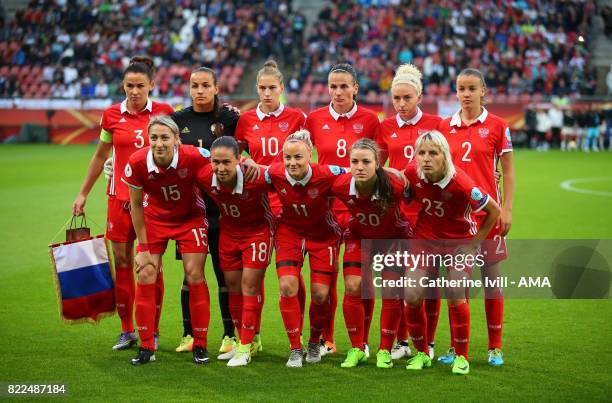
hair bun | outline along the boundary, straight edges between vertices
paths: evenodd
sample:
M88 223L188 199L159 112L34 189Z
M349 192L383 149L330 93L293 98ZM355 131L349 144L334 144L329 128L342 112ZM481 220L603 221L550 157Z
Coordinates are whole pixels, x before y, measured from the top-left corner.
M399 66L396 72L396 75L411 75L416 76L419 80L422 78L422 74L417 67L412 64L405 64L400 66Z
M269 59L271 60L267 60L264 64L263 67L266 68L278 69L278 65L276 61L272 59Z
M130 65L137 63L141 63L146 65L147 66L152 70L154 67L154 63L153 61L150 57L146 56L135 56L130 59L129 64Z

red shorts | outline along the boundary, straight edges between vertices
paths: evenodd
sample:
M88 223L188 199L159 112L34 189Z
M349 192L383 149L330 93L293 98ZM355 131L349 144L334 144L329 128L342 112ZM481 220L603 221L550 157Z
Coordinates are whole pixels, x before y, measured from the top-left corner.
M126 243L130 243L134 241L136 237L131 218L130 202L128 201L120 200L112 196L108 197L107 210L107 223L106 238L113 242Z
M244 268L265 270L269 263L272 252L273 240L271 233L268 229L260 233L248 237L236 238L228 235L221 228L219 246L219 252L220 266L221 270L225 272L242 270Z
M338 208L338 207L334 205L333 209L333 213L336 221L340 227L343 233L343 235L345 234L349 227L349 220L351 216L350 212L345 208L347 207Z
M486 264L490 265L507 259L506 237L501 235L501 226L499 220L488 234L486 240L482 243L481 250L484 256ZM481 226L486 216L487 215L475 215L476 221L479 227Z
M339 246L341 237L334 234L322 239L309 239L301 237L299 234L292 233L286 226L280 225L275 235L276 260L277 274L279 277L287 275L299 276L304 260L306 253L308 253L311 273L311 283L317 283L329 285L332 281L337 268L337 262Z
M415 239L409 241L410 248L410 253L420 259L416 264L416 269L423 269L429 273L437 275L441 267L445 267L449 270L464 271L468 273L472 272L476 260L475 256L467 257L461 253L457 253L457 249L470 240L433 240ZM413 266L409 268L415 269Z
M208 239L207 235L208 225L205 217L200 217L188 219L183 222L161 222L149 219L145 216L145 222L149 249L151 254L164 254L168 242L171 238L177 242L180 253L208 253Z

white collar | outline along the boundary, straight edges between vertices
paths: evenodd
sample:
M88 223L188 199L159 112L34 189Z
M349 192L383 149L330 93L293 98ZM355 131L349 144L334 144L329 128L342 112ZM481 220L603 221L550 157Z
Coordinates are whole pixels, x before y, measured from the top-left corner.
M159 169L155 163L151 149L150 148L147 154L147 168L149 173L154 172L159 173ZM174 152L173 158L168 168L172 168L177 169L179 158L179 152L178 147L175 147Z
M120 103L120 113L123 114L127 112L129 112L127 106L127 99L126 99ZM149 98L145 107L143 110L148 110L151 114L152 112L152 100Z
M356 188L356 182L354 177L351 179L349 191L349 196L355 196L359 198L359 194ZM374 201L375 200L379 199L379 197L378 192L376 192L371 196L370 200Z
M340 117L344 117L348 119L352 118L352 116L356 113L357 109L357 103L353 101L353 107L347 112L343 114L339 114L333 109L332 104L333 103L330 103L329 108L329 112L333 118L333 119L337 121Z
M264 118L269 117L271 116L269 115L274 115L275 117L279 117L282 113L283 112L285 107L284 104L280 103L279 107L274 111L273 111L268 114L264 113L261 109L259 103L256 109L256 113L260 121L263 121Z
M242 194L244 186L243 188L244 183L243 178L243 174L241 169L240 166L237 166L236 169L237 178L237 182L232 192L232 194ZM215 188L220 189L220 184L217 178L216 174L213 173L211 186Z
M308 171L304 178L298 181L291 177L289 173L285 169L285 176L286 178L293 187L294 185L299 184L303 186L306 186L311 178L313 174L311 166L309 164L308 169Z
M455 175L450 173L440 180L440 181L433 183L433 185L436 185L443 189L448 185ZM429 182L424 174L419 169L418 174L419 178L427 183L429 183Z
M423 115L423 112L417 106L417 112L415 116L411 119L407 121L405 121L400 117L399 112L396 116L396 121L399 127L401 128L405 125L415 125L419 122Z
M460 114L461 110L458 110L453 116L450 123L451 126L455 126L460 127L462 123L462 122ZM483 107L482 106L483 111L477 119L479 121L483 124L488 115L488 111Z

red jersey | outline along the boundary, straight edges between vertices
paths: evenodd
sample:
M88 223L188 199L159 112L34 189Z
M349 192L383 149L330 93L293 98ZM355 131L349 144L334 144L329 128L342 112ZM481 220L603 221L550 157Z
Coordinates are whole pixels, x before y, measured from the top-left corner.
M112 143L113 172L119 173L123 172L130 156L137 151L149 145L147 129L149 121L152 116L164 114L169 115L174 112L173 108L168 104L153 101L149 99L145 108L137 114L130 113L127 108L127 100L109 107L103 112L100 124L101 128L100 140L107 143ZM107 194L121 200L129 201L129 191L126 185L120 181L121 175L113 175L108 184Z
M265 180L274 187L282 204L282 208L278 222L285 225L302 238L321 239L329 237L335 233L339 234L340 230L331 211L331 203L332 197L331 188L337 175L345 173L345 169L335 166L310 164L308 173L301 181L294 180L286 171L283 163L272 163L265 172Z
M493 196L499 204L501 199L499 189L494 177L494 173L497 167L499 159L503 153L512 152L512 145L509 127L503 119L490 113L483 107L483 112L473 124L467 126L461 120L459 111L450 118L445 119L440 123L439 130L448 140L450 147L453 161L455 166L464 170L485 193Z
M409 165L404 172L409 182L411 196L423 204L421 209L414 233L414 239L472 239L477 232L477 224L473 219L472 214L481 210L488 203L489 195L481 191L467 174L459 168L456 171L455 175L444 177L441 181L434 183L429 182L424 176L418 174L416 165Z
M436 130L439 124L442 119L437 115L425 114L418 107L416 117L408 121L403 121L397 113L394 117L387 118L381 122L378 128L375 139L381 150L387 151L389 156L389 166L400 170L405 168L415 158L415 143L417 138L423 133L427 131Z
M337 177L333 186L332 191L335 196L346 205L351 215L349 222L349 228L351 232L351 236L358 239L393 239L404 238L409 228L407 223L402 219L400 211L400 204L404 197L404 183L394 175L390 174L391 183L393 190L393 201L383 213L380 207L374 203L376 196L374 194L370 199L359 195L355 185L355 180L350 172Z
M231 237L245 238L247 236L252 236L259 232L270 231L273 227L273 216L269 204L267 193L271 186L265 181L263 169L259 178L254 183L244 181L243 174L239 166L237 170L237 185L233 188L229 188L222 185L218 180L212 169L212 165L208 165L199 171L197 178L197 184L202 189L213 199L219 208L221 230Z
M352 109L345 114L341 115L334 111L331 105L317 109L309 114L305 123L305 127L311 134L311 139L317 150L319 163L344 167L349 167L349 150L353 143L363 137L374 139L379 122L377 115L371 110L359 106L355 103Z
M149 219L166 223L185 222L193 218L200 221L205 217L205 210L202 203L196 203L197 199L201 197L199 190L195 185L197 176L200 169L209 163L210 154L206 149L180 144L169 167L161 168L156 165L149 147L140 150L132 155L123 172L122 181L129 186L136 189L142 189L144 194L143 199L144 214Z
M287 107L282 104L277 110L268 114L263 113L258 105L255 109L249 111L241 115L238 121L235 133L235 137L237 141L241 141L247 144L249 153L252 159L257 163L263 165L269 165L276 161L282 160L282 146L287 136L297 131L303 127L306 118L304 113L300 110Z

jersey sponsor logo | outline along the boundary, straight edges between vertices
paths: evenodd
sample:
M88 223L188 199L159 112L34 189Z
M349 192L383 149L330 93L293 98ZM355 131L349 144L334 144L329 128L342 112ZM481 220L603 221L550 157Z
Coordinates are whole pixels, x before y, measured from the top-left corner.
M347 202L347 204L352 205L356 204L354 203L356 202L352 199L349 199Z
M129 178L130 177L132 176L132 169L129 163L127 164L126 165L124 171L125 176Z
M397 138L398 136L395 132L389 137L393 138Z
M149 173L148 180L154 180L155 178L155 176L152 172L150 175Z
M330 130L330 127L326 124L324 124L322 128L322 130Z
M364 127L363 124L359 123L355 123L354 125L353 123L353 128L355 132L355 133L359 134L363 132Z
M119 123L123 123L127 122L127 121L123 116L119 121Z
M281 193L286 195L287 193L287 192L285 188L283 188L282 190L281 188Z
M473 187L471 191L471 198L475 201L480 201L484 196L482 192L476 187Z
M186 133L184 134L190 133L190 129L188 127L184 127L181 131L181 133Z
M278 123L278 126L282 132L286 132L289 128L289 123L285 121L283 121Z
M185 179L187 177L188 173L188 168L182 168L177 171L178 176L182 179Z
M259 130L259 127L256 123L252 128L252 130Z
M316 188L310 188L312 189L308 189L307 194L308 192L309 197L312 197L310 198L315 199L319 194L319 190Z
M489 129L487 128L481 128L479 129L478 130L479 135L481 138L485 138L487 137L489 133Z
M453 127L450 131L451 135L452 134L456 133L456 129L454 128Z

